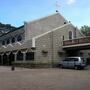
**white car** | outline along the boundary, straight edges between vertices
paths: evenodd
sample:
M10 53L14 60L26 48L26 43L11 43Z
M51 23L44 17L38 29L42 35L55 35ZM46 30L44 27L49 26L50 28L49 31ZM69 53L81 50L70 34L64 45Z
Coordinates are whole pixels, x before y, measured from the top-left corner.
M69 68L81 69L85 69L83 68L86 67L86 60L84 58L80 57L66 57L65 59L60 62L60 66L62 67Z

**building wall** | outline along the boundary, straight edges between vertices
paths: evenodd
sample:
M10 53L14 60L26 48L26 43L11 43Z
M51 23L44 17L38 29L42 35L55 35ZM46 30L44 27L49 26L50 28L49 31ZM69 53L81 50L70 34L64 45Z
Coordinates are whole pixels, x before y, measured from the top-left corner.
M64 22L68 23L67 22L59 13L58 13L51 15L44 18L39 19L34 21L25 23L25 39L27 40L39 35L44 33L48 31L51 31L53 29L61 26L64 25Z
M41 37L36 39L35 41L36 45L35 43L36 47L35 54L35 60L46 62L49 61L47 62L51 61L52 50L51 49L52 45L51 42L52 44L51 39L52 38L51 33L49 33ZM46 53L43 53L44 50Z
M14 45L14 47L13 48L9 47L5 49L2 49L0 52L3 52L16 50L20 51L22 49L27 49L27 51L31 52L35 52L34 58L36 59L34 60L46 62L49 61L47 62L53 61L57 61L57 62L61 60L66 56L65 52L62 47L63 43L63 40L68 40L69 38L69 31L72 31L73 35L73 39L76 38L84 37L84 35L70 23L69 23L58 13L55 14L35 21L34 21L26 23L25 23L23 28L20 28L20 29L13 32L7 34L1 37L0 36L0 41L1 41L5 40L9 38L12 39L10 38L15 37L20 34L24 35L23 36L23 40L25 41L22 46L18 45ZM32 39L35 38L35 50L33 50L31 49L33 44L32 43ZM0 42L1 47L2 46L1 43L3 42Z
M74 32L75 28L76 27L74 27L70 24L66 24L64 27L53 30L53 33L52 31L48 33L41 36L42 37L37 38L35 44L36 42L35 46L36 44L35 58L35 60L46 61L53 61L51 60L56 61L57 61L57 62L63 59L66 55L65 56L65 51L63 51L62 46L63 42L62 37L63 37L63 35L65 40L69 39L69 31L70 31ZM77 36L79 36L79 31L78 30L76 31L78 34ZM45 53L41 52L44 51L43 50L47 52ZM81 38L81 33L80 36Z
M90 58L90 49L86 50L80 50L80 54L81 53L83 54L81 56L85 58Z
M80 31L80 30L76 28L76 38L81 38L86 36L80 32L82 31Z

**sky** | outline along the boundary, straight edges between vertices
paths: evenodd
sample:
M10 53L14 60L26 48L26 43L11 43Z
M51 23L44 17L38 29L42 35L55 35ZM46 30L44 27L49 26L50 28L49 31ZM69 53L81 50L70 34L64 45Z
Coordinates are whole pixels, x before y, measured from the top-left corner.
M59 12L62 16L63 16L75 26L80 27L84 25L86 25L90 26L90 19L89 21L90 15L90 0L0 0L0 22L4 23L5 24L10 24L14 26L18 27L24 24L25 21L31 21L39 18L44 17L48 15L56 13L55 12L57 8Z

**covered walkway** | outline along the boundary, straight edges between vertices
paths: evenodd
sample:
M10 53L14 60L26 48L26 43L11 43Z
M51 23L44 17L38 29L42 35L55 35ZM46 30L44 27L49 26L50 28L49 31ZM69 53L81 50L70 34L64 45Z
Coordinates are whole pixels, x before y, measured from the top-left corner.
M66 50L83 50L90 49L90 37L83 37L85 38L81 38L68 40L63 41L63 49Z
M82 50L90 50L90 37L84 37L82 38L75 39L67 40L63 41L63 50L67 51L66 52L66 56L79 56L83 57L83 53L79 51ZM89 64L90 66L90 56L89 55L90 51L88 54L88 57L84 57L87 59L87 64ZM85 53L86 53L86 52L85 51Z
M1 52L0 55L0 65L12 65L12 62L20 61L24 61L22 62L27 61L34 60L34 52L30 52L26 50L28 49L25 49L21 50L17 51L19 50L15 50L11 52L12 51L5 52Z

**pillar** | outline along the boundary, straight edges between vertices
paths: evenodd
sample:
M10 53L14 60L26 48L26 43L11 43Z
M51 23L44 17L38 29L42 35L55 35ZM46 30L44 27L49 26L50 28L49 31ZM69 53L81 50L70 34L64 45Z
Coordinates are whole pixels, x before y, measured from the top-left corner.
M26 52L22 52L23 54L23 61L27 60L26 59Z
M20 51L23 53L23 62L27 61L26 60L26 55L27 49L24 49Z
M19 51L16 50L12 52L14 55L14 60L16 63L17 59L17 52Z
M16 63L17 59L17 52L12 54L14 54L14 60Z

